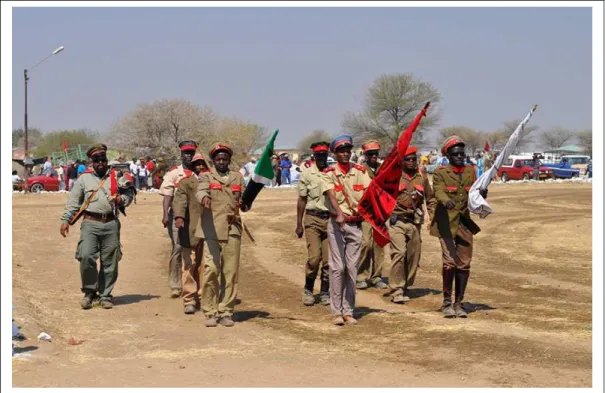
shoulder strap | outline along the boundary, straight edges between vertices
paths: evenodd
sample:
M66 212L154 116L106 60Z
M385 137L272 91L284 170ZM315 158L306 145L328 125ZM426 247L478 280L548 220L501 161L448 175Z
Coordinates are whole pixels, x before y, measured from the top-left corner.
M99 185L95 191L93 191L89 197L70 221L70 225L74 225L78 220L81 215L86 209L96 194L101 188L104 184L107 179L107 174L101 181ZM112 172L108 171L108 175Z

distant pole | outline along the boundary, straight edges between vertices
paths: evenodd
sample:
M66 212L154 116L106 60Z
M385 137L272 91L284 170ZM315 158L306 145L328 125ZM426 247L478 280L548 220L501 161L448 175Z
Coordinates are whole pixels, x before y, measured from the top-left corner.
M24 161L25 167L24 182L24 193L28 192L29 165L26 164L28 160L29 155L28 142L28 107L27 103L28 96L27 91L28 93L28 70L24 68L24 80L25 96L24 119Z

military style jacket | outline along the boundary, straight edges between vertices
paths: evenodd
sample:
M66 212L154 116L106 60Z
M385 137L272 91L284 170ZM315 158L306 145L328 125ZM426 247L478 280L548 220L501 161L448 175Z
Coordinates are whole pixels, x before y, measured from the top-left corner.
M379 164L378 162L375 172L374 169L367 164L367 162L363 164L363 165L366 171L366 172L370 178L370 179L374 179L374 178L378 172L381 166L380 162Z
M358 216L358 205L364 192L368 187L372 180L367 173L364 166L357 164L352 164L348 173L345 175L337 165L324 169L324 180L322 184L322 193L325 197L325 205L332 214L336 214L336 210L331 204L326 192L333 189L338 204L343 213L347 216ZM349 203L347 203L344 193L346 193Z
M431 218L433 216L437 202L433 190L427 177L423 175L418 171L410 178L404 171L399 184L399 193L397 197L397 203L392 213L402 216L407 217L413 220L416 209L422 209L424 201L426 198L428 212ZM419 191L415 200L413 199L411 194Z
M459 225L462 224L474 234L478 233L480 229L470 218L470 213L468 209L468 194L470 189L476 178L475 168L472 166L465 166L460 174L455 173L454 167L450 164L442 167L438 167L433 175L433 190L438 203L432 218L430 234L440 238L455 238ZM455 208L451 210L445 209L445 203L451 199L456 202Z
M164 175L162 183L160 187L159 194L165 196L173 196L176 188L180 180L191 175L193 171L184 168L182 164L176 167L172 167L169 172Z
M300 176L297 186L298 196L307 198L305 210L328 211L327 207L325 206L324 199L321 192L323 179L323 174L317 167L316 162L312 162L307 166L306 164Z
M197 227L195 237L223 241L228 241L229 236L237 236L241 237L242 229L238 204L244 191L244 176L239 172L235 171L231 171L224 177L219 174L214 167L207 172L201 173L199 181L197 191L195 195L198 203L202 203L204 197L211 197L211 209L202 209L202 225Z
M202 208L201 204L197 201L196 196L199 181L197 175L193 174L180 180L178 187L176 187L172 203L172 207L175 218L184 218L184 227L179 229L179 237L180 243L183 247L192 248L196 246L200 239L196 234L197 227L200 226Z
M92 213L106 214L110 214L114 213L114 205L111 200L112 196L119 194L121 199L120 207L124 208L130 205L134 197L134 192L133 188L129 186L131 182L126 175L118 177L117 171L108 169L107 179L91 201L86 210ZM73 188L69 195L63 215L61 220L68 223L89 197L99 186L102 180L93 169L88 169L79 176L74 183ZM115 177L112 183L111 176Z

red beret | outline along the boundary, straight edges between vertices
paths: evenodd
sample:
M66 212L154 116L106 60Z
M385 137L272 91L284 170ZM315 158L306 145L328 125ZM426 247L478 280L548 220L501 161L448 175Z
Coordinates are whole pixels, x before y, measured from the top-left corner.
M417 153L417 148L415 147L408 147L406 151L405 152L404 157L409 155Z
M218 143L210 150L210 156L213 157L219 152L222 151L227 152L231 157L233 154L232 149L227 145L226 144Z
M364 152L376 150L380 150L380 145L377 141L373 140L369 141L368 141L362 145L362 149Z

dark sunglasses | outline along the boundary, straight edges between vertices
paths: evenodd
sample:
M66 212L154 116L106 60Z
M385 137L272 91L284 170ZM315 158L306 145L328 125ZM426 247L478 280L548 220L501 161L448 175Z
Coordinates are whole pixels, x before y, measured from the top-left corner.
M106 157L94 157L96 158L92 158L92 162L95 163L99 163L108 161Z
M459 157L465 157L466 155L466 153L464 152L459 152L455 153L451 153L451 156L456 157L456 156Z
M417 161L417 157L411 157L409 158L404 158L403 161L411 162L416 161Z
M370 156L379 155L379 151L367 151L365 154L368 156Z

